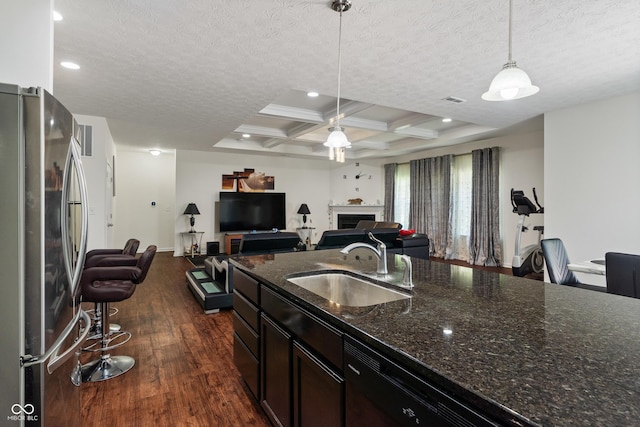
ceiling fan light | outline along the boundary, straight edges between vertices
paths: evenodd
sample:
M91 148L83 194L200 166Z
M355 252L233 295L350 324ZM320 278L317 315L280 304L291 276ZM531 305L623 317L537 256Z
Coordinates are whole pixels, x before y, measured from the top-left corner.
M525 71L517 67L515 61L509 61L503 68L494 78L491 83L489 90L482 95L482 100L493 101L502 101L522 98L536 94L540 89L536 86L532 85L531 80Z
M349 147L350 143L347 138L343 131L341 127L336 127L338 128L333 128L326 141L323 146L334 148L340 148Z

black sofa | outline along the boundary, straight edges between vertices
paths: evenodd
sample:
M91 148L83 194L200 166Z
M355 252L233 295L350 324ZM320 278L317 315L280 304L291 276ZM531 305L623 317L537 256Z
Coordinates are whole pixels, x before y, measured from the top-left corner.
M294 232L279 232L273 233L259 233L243 234L239 248L239 254L249 255L250 254L257 254L272 253L287 252L301 250L304 246L298 234Z
M429 240L426 234L418 233L414 233L410 235L400 235L401 224L392 222L373 221L365 220L359 222L354 229L326 230L322 235L316 246L316 250L341 248L351 243L362 242L374 245L377 244L369 238L369 231L373 234L375 238L381 241L386 245L388 253L405 254L414 257L429 259Z

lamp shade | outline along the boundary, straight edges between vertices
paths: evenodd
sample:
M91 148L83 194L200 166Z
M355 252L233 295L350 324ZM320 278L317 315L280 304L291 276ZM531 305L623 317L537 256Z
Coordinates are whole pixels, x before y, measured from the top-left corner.
M490 85L489 90L482 95L482 99L489 101L502 101L522 98L536 94L540 89L536 86L532 85L531 81L526 72L516 66L515 61L510 61L504 65L503 69L495 76Z
M347 138L347 137L343 131L343 129L339 127L334 127L328 137L328 139L323 145L332 148L339 148L350 147L350 143Z
M302 214L307 215L305 214L310 214L310 211L307 205L307 204L302 203L297 212L298 214Z
M189 203L186 208L183 214L188 215L199 215L200 213L195 203Z

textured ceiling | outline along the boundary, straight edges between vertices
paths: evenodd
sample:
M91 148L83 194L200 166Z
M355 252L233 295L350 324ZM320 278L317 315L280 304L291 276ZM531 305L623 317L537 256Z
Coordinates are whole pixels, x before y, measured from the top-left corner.
M192 0L184 3L173 0L56 0L55 7L65 18L55 24L55 64L67 59L81 64L79 71L54 68L54 94L75 113L106 117L116 143L149 149L154 147L209 151L230 150L301 156L326 156L322 143L335 110L339 14L330 9L328 0ZM557 109L640 90L640 2L636 0L513 0L513 57L541 90L536 96L508 102L487 102L479 98L507 59L508 50L508 2L504 0L469 1L407 0L352 0L353 8L343 15L341 111L346 113L343 123L354 146L347 154L347 158L385 157L492 136L503 129ZM310 89L322 94L313 100L303 94ZM448 96L467 100L459 104L442 100ZM440 117L453 117L453 123L443 126ZM245 141L240 134L247 131L253 136Z

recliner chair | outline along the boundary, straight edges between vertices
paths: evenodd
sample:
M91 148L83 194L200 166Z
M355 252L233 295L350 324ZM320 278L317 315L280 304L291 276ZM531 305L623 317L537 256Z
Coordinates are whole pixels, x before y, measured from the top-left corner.
M339 229L337 230L328 230L324 231L320 239L316 245L316 250L328 249L341 248L352 243L361 242L365 242L367 230L361 229Z

